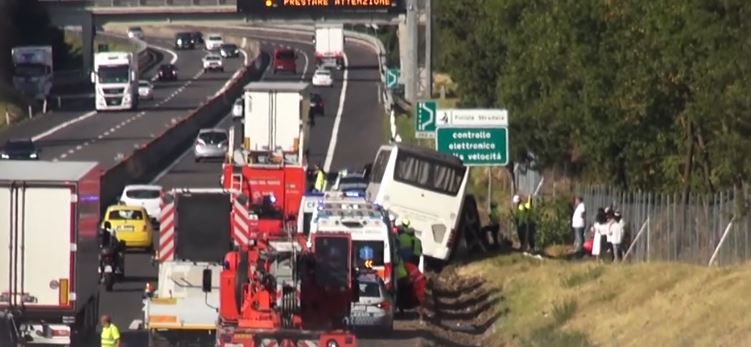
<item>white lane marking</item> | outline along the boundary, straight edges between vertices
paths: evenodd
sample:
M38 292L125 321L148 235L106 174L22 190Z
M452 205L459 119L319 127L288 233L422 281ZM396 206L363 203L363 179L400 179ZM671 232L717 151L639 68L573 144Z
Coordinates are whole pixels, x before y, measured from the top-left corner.
M31 138L34 142L49 136L59 131L76 123L80 122L89 118L97 114L95 110L84 114L76 118L69 120ZM171 62L174 65L178 60L178 56L175 52L170 50L166 48L155 45L147 45L150 47L161 50L165 51L173 55Z
M344 70L338 108L332 131L331 137L324 165L324 171L329 172L336 147L338 134L343 112L343 107L345 102L348 83L348 59L347 54L343 52Z
M193 146L191 146L166 168L157 175L151 182L153 184L157 182L174 168L185 159L185 157L189 155L194 150Z
M298 51L301 52L304 58L305 64L304 62L304 66L301 77L300 78L301 81L304 81L309 67L309 59L308 55L305 51L301 50Z
M171 171L180 163L184 160L186 156L190 154L194 150L193 146L190 146L177 159L168 165L164 170L157 174L151 182L151 184L155 184L165 176ZM265 79L266 75L269 70L269 64L267 64L262 72L261 79ZM232 117L230 113L224 118L226 119L221 120L219 124L226 121L228 118ZM172 124L167 124L168 129ZM227 85L232 81L229 80L226 85ZM247 64L247 54L246 56L246 66ZM155 137L155 135L153 134L150 136Z
M93 116L97 114L96 111L91 111L78 117L74 119L69 120L50 129L33 137L32 136L32 141L37 141L44 138L49 136L71 125L84 120Z

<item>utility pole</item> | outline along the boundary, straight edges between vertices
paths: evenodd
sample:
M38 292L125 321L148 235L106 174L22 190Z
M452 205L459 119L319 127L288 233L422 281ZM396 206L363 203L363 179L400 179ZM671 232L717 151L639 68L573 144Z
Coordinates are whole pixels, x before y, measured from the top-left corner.
M418 19L419 21L417 0L407 0L406 30L405 37L400 37L400 40L404 40L408 42L407 49L404 55L405 58L403 75L405 78L405 97L408 102L413 103L417 100L418 83L419 79L418 62Z
M423 83L424 87L424 98L428 99L432 98L432 55L432 11L431 4L432 0L425 0L425 6L424 10L425 18L425 74Z

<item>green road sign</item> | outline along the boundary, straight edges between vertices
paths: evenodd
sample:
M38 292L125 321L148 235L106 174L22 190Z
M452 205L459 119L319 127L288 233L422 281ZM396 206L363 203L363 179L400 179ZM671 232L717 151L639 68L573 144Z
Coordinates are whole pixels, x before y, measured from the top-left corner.
M386 84L387 88L392 89L393 89L397 88L400 75L400 70L398 69L388 69L386 73Z
M439 152L453 155L461 158L466 166L500 166L507 165L509 160L508 135L508 130L504 127L442 127L437 129L436 138L436 148Z
M437 104L435 100L421 100L416 103L416 118L415 116L416 124L416 138L433 138L435 135L437 111Z

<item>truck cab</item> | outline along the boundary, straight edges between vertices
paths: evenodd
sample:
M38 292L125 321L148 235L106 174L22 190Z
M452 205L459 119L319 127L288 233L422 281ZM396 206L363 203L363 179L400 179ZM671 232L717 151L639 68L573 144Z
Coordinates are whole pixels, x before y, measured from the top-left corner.
M51 46L26 46L12 48L13 74L13 84L15 89L27 95L39 100L45 99L50 93L53 82L53 58Z
M94 60L94 70L91 74L91 80L95 87L95 106L97 111L108 110L133 110L137 108L138 102L138 82L139 78L138 61L132 52L100 52L95 55Z
M277 74L276 73L280 71L295 74L297 73L296 66L296 61L297 55L293 49L278 48L274 50L273 57L273 73Z

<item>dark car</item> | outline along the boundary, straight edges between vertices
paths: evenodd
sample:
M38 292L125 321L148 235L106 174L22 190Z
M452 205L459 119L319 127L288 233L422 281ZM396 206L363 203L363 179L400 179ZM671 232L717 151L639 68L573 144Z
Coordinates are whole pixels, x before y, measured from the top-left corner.
M9 139L0 152L0 159L7 160L39 160L39 151L31 139Z
M192 40L192 41L195 46L202 45L204 44L203 34L200 32L192 32L190 33Z
M238 46L234 44L223 44L220 48L220 55L224 58L232 58L239 57L240 53L240 50Z
M310 96L310 112L311 116L324 116L325 114L325 109L324 102L322 98L319 94L311 93Z
M188 32L180 32L175 35L175 49L195 49L195 44L192 34Z
M158 79L161 81L172 81L177 80L177 68L175 65L171 64L163 64L159 66L158 75Z

